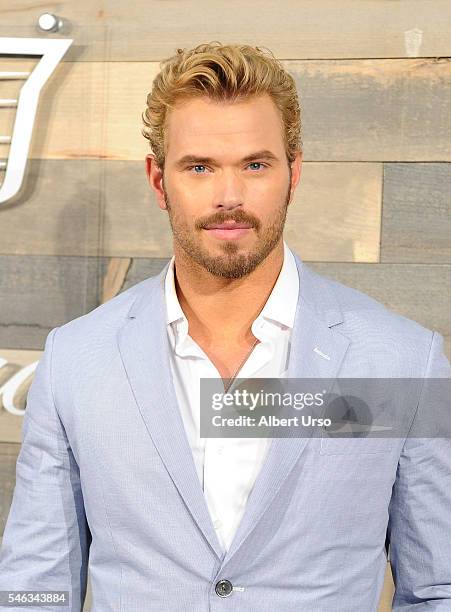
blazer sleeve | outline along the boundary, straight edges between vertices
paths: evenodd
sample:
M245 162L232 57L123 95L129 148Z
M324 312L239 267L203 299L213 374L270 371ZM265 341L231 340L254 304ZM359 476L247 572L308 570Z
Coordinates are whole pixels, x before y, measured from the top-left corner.
M72 612L81 610L86 596L88 554L91 538L85 515L79 469L72 452L54 401L51 378L52 366L52 348L58 328L54 328L47 337L44 352L38 364L28 395L22 430L22 444L16 464L16 484L0 551L0 591L23 590L47 591L54 590L69 592L69 605L63 609ZM56 609L54 605L39 607L50 612ZM15 609L30 611L30 607L23 606Z
M390 544L389 555L395 587L392 608L393 612L440 612L451 611L451 439L447 437L435 437L407 437L400 456L389 509L388 537ZM432 339L424 378L451 378L451 366L443 351L443 338L438 332L432 332ZM451 419L451 397L445 409L449 419ZM420 417L421 399L412 425Z

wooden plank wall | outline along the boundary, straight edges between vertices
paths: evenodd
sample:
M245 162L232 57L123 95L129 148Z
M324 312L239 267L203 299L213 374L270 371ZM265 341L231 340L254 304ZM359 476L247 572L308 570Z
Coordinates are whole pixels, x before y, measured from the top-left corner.
M131 4L112 0L41 2L34 0L0 1L0 36L36 36L36 20L43 11L53 11L65 20L60 36L72 36L75 42L41 94L24 186L19 196L0 208L0 357L8 361L0 370L0 389L21 367L38 360L49 329L83 314L147 276L157 273L171 255L171 236L166 214L159 210L145 179L143 160L149 145L141 135L141 113L160 61L181 48L212 40L268 46L296 79L303 113L304 166L301 182L288 215L285 238L302 259L319 272L364 291L399 312L444 335L447 355L451 358L451 313L449 303L451 284L451 114L448 109L451 90L451 3L447 0L298 0L221 2L136 0ZM2 535L14 484L15 460L20 446L22 418L5 410L0 394L0 531ZM0 69L31 69L30 60L0 58ZM0 135L12 131L14 108L0 112ZM393 587L388 570L381 610L388 610ZM1 97L14 97L21 84L2 81ZM23 384L14 399L16 408L24 409L29 381ZM0 158L7 158L8 146L0 144Z

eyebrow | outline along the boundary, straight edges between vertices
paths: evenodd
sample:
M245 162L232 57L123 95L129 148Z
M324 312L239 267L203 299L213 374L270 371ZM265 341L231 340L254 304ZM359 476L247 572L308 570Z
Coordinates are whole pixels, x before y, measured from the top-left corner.
M209 164L214 165L217 163L215 159L210 157L205 157L188 154L176 161L175 165L178 169L188 164ZM250 162L256 159L264 159L269 160L278 161L278 157L269 150L261 150L246 156L240 160L239 164L240 163Z

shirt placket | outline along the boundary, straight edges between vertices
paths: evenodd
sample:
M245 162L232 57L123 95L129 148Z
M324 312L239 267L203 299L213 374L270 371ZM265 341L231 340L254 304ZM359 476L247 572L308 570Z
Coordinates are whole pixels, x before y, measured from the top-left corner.
M244 512L250 490L249 483L254 482L265 450L265 444L257 438L224 438L205 438L204 451L204 494L218 539L225 550L229 547ZM264 341L256 346L238 374L239 378L249 378L258 373L271 358L271 347ZM211 363L215 378L220 376L215 366Z

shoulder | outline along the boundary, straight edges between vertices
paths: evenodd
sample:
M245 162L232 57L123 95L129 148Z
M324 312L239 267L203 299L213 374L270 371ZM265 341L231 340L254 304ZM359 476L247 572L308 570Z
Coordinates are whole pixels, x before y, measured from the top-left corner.
M71 351L80 344L86 346L92 343L114 341L118 330L125 322L129 313L135 302L156 289L160 275L150 277L136 284L85 314L69 321L56 329L54 343L62 350L66 349Z
M385 356L398 362L400 369L413 368L413 371L423 370L431 348L434 334L439 335L431 329L412 319L388 307L380 301L361 291L317 272L307 265L304 272L309 278L309 284L317 286L316 300L320 300L319 295L328 295L329 308L334 308L339 322L335 329L350 339L354 348L362 354L372 355L380 362ZM317 303L316 308L322 309L321 305Z

